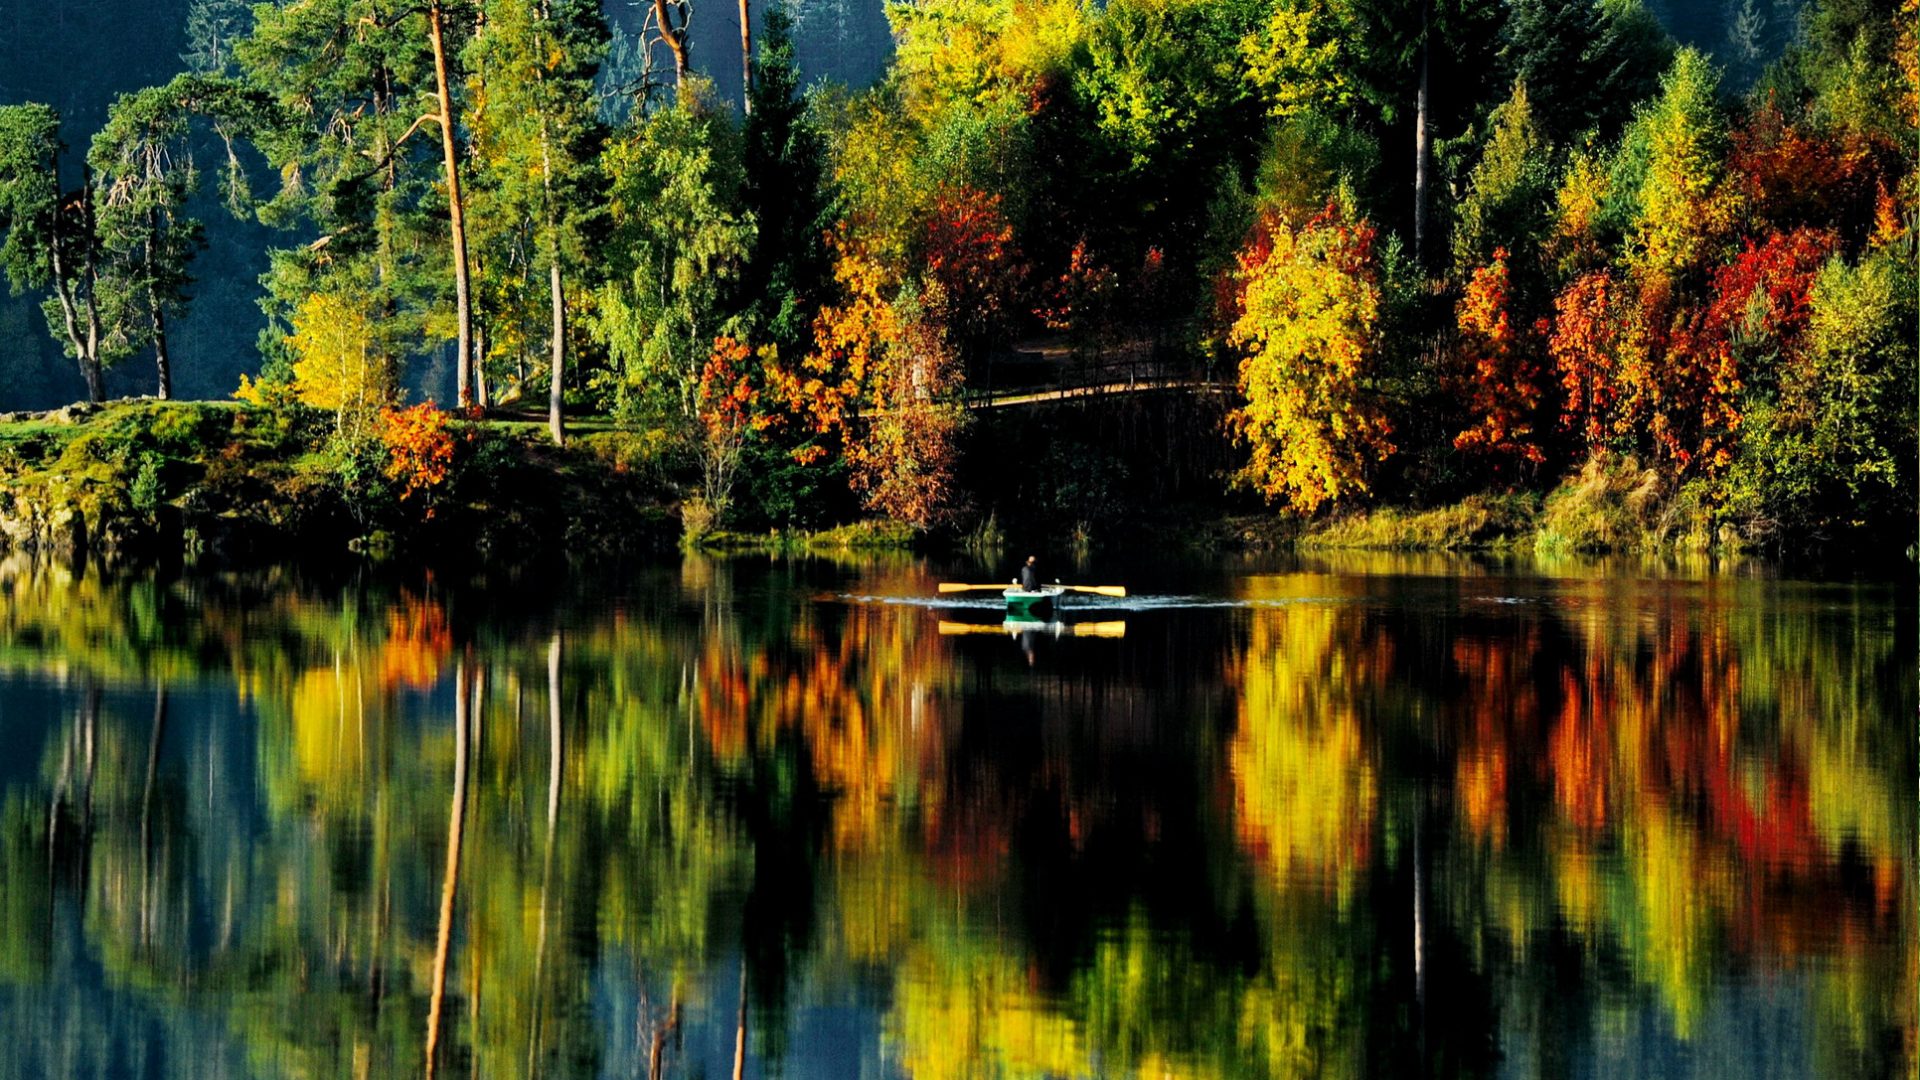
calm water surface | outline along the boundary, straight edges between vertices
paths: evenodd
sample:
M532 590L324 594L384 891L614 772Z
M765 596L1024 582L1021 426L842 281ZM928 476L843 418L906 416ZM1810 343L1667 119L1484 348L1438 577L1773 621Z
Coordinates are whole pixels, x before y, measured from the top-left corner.
M1912 1076L1916 1061L1915 616L1909 585L1804 583L1759 570L1717 575L1600 565L1349 558L1104 571L1142 595L1074 610L1065 626L1007 627L994 603L936 606L933 583L980 569L886 558L848 561L702 560L557 581L295 573L119 577L0 563L0 1077L732 1077L849 1077Z

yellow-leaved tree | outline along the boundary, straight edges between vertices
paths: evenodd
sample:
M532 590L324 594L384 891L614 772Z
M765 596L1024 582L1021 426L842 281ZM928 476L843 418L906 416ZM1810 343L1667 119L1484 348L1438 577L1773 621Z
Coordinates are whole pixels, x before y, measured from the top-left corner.
M1334 500L1368 492L1371 470L1395 450L1381 377L1380 321L1382 290L1373 250L1376 230L1335 202L1301 226L1273 214L1262 220L1237 258L1238 307L1227 341L1241 351L1240 388L1246 402L1232 415L1237 435L1252 451L1241 477L1268 499L1309 513Z
M393 400L395 387L392 361L378 345L372 319L351 297L320 291L303 299L293 317L293 331L287 342L295 354L292 388L297 399L309 406L335 411L337 432L350 437L368 434L377 412Z
M1639 188L1639 213L1631 240L1636 267L1658 274L1675 275L1704 264L1737 225L1741 207L1737 189L1727 181L1724 163L1727 135L1717 102L1718 75L1708 59L1693 49L1682 49L1662 81L1660 95L1638 119L1628 141L1644 140L1647 156L1645 176Z

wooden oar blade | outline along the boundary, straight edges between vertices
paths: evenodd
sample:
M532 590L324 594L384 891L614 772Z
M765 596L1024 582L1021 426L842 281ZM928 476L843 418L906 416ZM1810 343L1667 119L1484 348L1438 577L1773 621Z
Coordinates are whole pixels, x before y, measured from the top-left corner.
M998 583L990 584L976 584L943 582L938 584L938 592L947 593L978 590L1004 590L1010 586Z
M1089 586L1076 586L1065 586L1072 591L1094 594L1118 598L1124 598L1127 594L1124 587L1115 585Z
M1126 635L1126 621L1115 620L1109 621L1068 624L1073 635L1081 637L1112 638L1121 638Z

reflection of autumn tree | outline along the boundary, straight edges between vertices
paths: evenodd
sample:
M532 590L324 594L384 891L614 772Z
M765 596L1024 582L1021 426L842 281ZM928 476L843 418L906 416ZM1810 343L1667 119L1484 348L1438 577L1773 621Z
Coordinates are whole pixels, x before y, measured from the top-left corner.
M1635 584L1601 580L1571 583L1563 609L1573 642L1542 650L1537 639L1509 631L1492 641L1550 662L1530 683L1547 691L1539 707L1513 712L1543 717L1543 732L1516 726L1491 738L1483 717L1512 688L1529 682L1493 669L1504 663L1457 637L1453 657L1467 679L1458 700L1468 727L1455 731L1456 799L1470 828L1482 832L1488 760L1505 760L1506 785L1533 785L1552 809L1529 834L1511 837L1508 856L1469 868L1479 882L1453 891L1514 943L1548 933L1557 917L1592 946L1624 949L1631 971L1655 991L1682 1037L1695 1030L1730 954L1820 958L1821 968L1884 987L1893 973L1868 974L1890 933L1903 933L1887 905L1909 889L1895 835L1911 835L1912 810L1888 782L1912 762L1910 750L1874 743L1872 711L1887 708L1875 664L1894 647L1886 633L1864 637L1849 618L1813 613L1761 583ZM1863 1049L1884 1023L1911 1025L1911 1011L1896 994L1860 1013L1871 994L1842 993L1853 1052ZM1548 874L1547 888L1528 884L1530 863Z
M1370 859L1376 808L1375 760L1362 725L1369 687L1388 676L1392 644L1351 617L1351 613L1331 604L1301 603L1255 614L1241 668L1229 676L1242 686L1241 720L1230 749L1240 835L1261 865L1279 882L1308 884L1348 897Z
M1913 628L1869 588L1824 591L1765 580L1556 576L1522 604L1488 603L1504 575L1406 559L1391 577L1320 571L1248 579L1247 610L1207 634L1155 633L1043 652L1036 668L1003 639L935 636L932 621L876 606L818 603L806 573L714 562L644 579L629 602L486 612L458 588L380 583L343 590L237 576L213 582L22 576L0 614L0 670L69 674L30 776L0 790L0 979L12 985L73 977L41 928L66 916L118 994L218 1017L260 1073L411 1075L421 1067L448 840L455 652L472 672L468 796L446 956L441 1068L449 1075L647 1075L687 1075L704 1044L734 1046L745 958L747 1072L771 1071L794 1024L783 998L882 987L885 1052L915 1076L1360 1076L1478 1063L1476 1047L1516 1031L1575 1044L1625 1016L1710 1058L1754 971L1777 971L1807 995L1814 1067L1829 1075L1879 1075L1912 1059L1914 752L1907 738ZM849 592L905 593L924 579L908 562L833 566ZM1413 913L1424 912L1425 1029L1411 1018ZM1166 671L1228 674L1169 686Z

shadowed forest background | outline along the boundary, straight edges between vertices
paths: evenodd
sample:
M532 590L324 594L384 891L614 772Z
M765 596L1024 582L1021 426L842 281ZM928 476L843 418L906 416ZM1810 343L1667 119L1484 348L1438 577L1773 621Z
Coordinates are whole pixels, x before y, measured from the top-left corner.
M233 0L182 0L153 3L118 0L46 3L0 0L0 105L38 102L53 105L75 134L67 151L74 169L85 152L85 134L99 129L115 96L164 83L245 24L246 3ZM261 362L257 339L267 320L259 305L259 276L266 272L271 231L215 210L217 200L210 190L195 200L196 215L207 224L207 248L194 263L193 304L176 324L180 354L193 358L178 371L176 395L188 398L229 398L242 373L257 373ZM828 0L805 4L794 31L797 59L810 81L830 80L854 87L867 86L883 73L892 48L881 0ZM85 384L41 324L36 298L0 295L0 409L46 409L85 397ZM731 4L696 4L692 35L719 50L738 38L737 11ZM740 72L732 52L703 52L699 66L729 103L740 101ZM617 40L631 51L642 16L641 5L615 0L603 8ZM150 374L143 366L127 365L108 372L109 387L115 395L150 393ZM415 385L449 398L453 384L450 355L444 363L415 373Z

